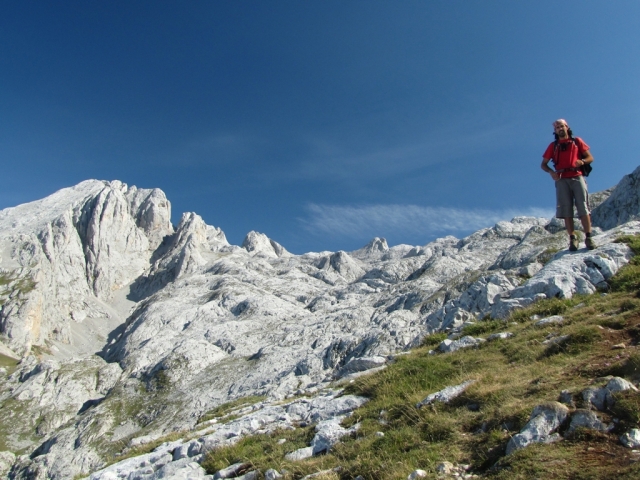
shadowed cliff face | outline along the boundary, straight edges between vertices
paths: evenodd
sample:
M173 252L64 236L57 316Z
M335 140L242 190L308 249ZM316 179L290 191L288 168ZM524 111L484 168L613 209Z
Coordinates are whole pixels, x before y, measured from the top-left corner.
M141 190L118 182L87 181L39 201L0 212L1 299L0 325L3 343L21 356L35 350L58 360L43 366L42 359L27 357L0 390L0 397L14 412L20 408L38 417L45 405L35 399L67 371L85 388L72 388L71 398L49 396L47 419L20 427L20 435L9 438L6 448L35 454L20 467L25 473L32 467L55 479L98 468L106 452L137 437L193 427L202 414L227 400L256 394L279 399L295 391L315 388L342 375L383 365L388 355L418 345L426 334L454 329L483 317L505 318L509 312L543 298L595 292L632 256L627 245L613 243L618 234L640 232L640 222L630 222L597 234L598 250L566 254L566 235L553 220L519 217L476 232L463 240L447 237L423 246L389 246L378 237L359 251L294 255L261 233L250 232L241 247L229 245L221 229L206 225L198 215L186 212L175 231L170 223L170 204L160 190ZM611 208L606 200L598 209Z

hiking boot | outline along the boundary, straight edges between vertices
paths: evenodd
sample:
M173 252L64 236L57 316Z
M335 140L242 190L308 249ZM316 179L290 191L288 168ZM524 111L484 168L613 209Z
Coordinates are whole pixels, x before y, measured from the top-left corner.
M571 236L570 238L569 251L577 251L579 246L579 244L577 239L575 236Z
M586 247L590 250L592 250L596 248L596 245L592 237L586 237L585 242Z

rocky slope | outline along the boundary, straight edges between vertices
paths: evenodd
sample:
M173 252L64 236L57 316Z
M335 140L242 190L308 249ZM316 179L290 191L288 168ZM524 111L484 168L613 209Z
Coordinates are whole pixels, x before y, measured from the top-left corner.
M607 288L607 280L632 256L627 246L613 241L622 233L639 233L638 169L623 180L593 212L599 249L566 253L566 234L556 220L520 217L479 231L463 239L447 237L423 246L390 246L378 237L358 251L293 254L261 233L250 232L241 246L229 245L221 229L206 225L196 213L186 213L175 230L170 223L170 205L162 191L137 189L118 182L87 181L39 201L0 211L0 326L4 355L22 359L15 371L5 371L0 393L2 449L21 455L13 465L10 478L69 478L100 469L108 458L129 445L139 444L173 431L193 429L212 407L249 394L278 400L297 392L314 392L334 379L383 365L390 355L419 344L424 336L488 316L504 319L510 311L542 298L588 293Z

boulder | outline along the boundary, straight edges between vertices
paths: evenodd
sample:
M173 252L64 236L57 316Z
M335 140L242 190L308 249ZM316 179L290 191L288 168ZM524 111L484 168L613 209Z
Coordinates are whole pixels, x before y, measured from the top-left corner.
M461 394L470 386L477 382L474 380L469 380L465 382L456 386L449 386L435 393L429 395L415 406L418 408L437 402L447 403Z
M506 453L508 455L519 449L523 448L532 443L551 443L562 439L559 435L554 433L564 422L568 418L569 410L566 406L558 402L549 402L535 407L526 426L517 434L512 437L507 444Z
M438 350L444 353L450 353L465 348L476 347L483 343L486 340L479 338L475 338L471 336L465 336L457 340L446 339L439 344Z
M640 447L640 429L632 429L624 434L620 437L620 441L625 447L634 449Z
M2 451L0 454L0 477L5 477L11 469L16 460L16 457L14 453L7 451Z
M604 432L610 431L613 427L613 425L607 425L603 423L593 411L585 409L577 409L571 416L571 423L566 433L571 433L579 428L583 428L593 430Z

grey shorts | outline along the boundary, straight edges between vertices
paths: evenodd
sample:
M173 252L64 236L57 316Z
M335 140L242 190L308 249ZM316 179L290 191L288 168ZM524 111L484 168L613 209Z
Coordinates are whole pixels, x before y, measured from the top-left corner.
M570 178L562 178L555 182L557 203L556 214L556 218L574 218L574 203L580 218L590 213L588 198L587 184L583 176Z

